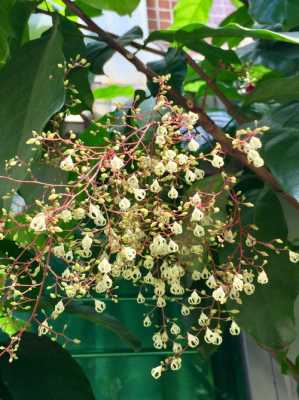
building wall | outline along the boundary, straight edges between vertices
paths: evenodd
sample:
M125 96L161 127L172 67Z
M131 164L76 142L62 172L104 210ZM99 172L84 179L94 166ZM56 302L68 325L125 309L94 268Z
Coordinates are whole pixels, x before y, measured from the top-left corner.
M160 29L164 29L168 27L172 22L173 14L173 9L177 1L175 0L147 0L147 4L148 26L150 31ZM210 17L209 25L213 26L217 26L228 14L232 12L234 8L230 1L231 0L214 0L211 12Z

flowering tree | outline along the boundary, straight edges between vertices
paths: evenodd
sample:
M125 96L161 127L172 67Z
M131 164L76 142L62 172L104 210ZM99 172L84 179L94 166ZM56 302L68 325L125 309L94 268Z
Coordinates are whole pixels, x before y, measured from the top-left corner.
M276 1L276 13L272 12L272 2L264 0L237 2L235 11L216 28L206 26L209 10L200 0L192 17L185 13L187 0L177 2L174 25L166 30L153 32L142 42L142 30L134 28L121 37L104 30L91 19L105 8L123 14L131 13L139 1L82 0L38 1L7 0L0 16L4 28L0 30L1 91L0 128L3 139L0 154L2 208L1 213L1 306L0 327L4 334L1 348L0 369L3 382L9 383L13 373L20 372L22 360L28 361L34 349L57 352L57 362L66 365L63 389L66 398L93 398L89 385L77 365L57 343L80 342L80 338L70 337L67 328L59 331L57 323L63 313L72 313L112 330L138 350L138 339L109 314L109 301L118 302L118 290L126 281L136 289L136 302L141 303L140 323L151 330L154 348L168 350L172 353L151 369L152 377L159 378L165 371L183 368L183 354L187 349L221 345L225 330L237 336L242 329L273 354L287 372L298 378L297 365L289 358L288 349L296 337L294 306L299 290L297 227L292 223L298 212L297 109L298 63L297 48L299 41L296 30L299 7L290 1ZM88 120L88 127L78 135L66 128L65 119L71 113L79 114L92 109L94 97L121 95L123 89L115 86L92 91L90 75L102 73L105 64L116 51L148 77L148 93L138 90L133 94L129 106L122 107L96 120ZM52 17L51 27L32 41L27 34L29 16L34 14L46 14ZM221 128L212 120L207 104L211 94L219 99L230 117L227 125ZM161 56L161 60L145 65L137 55L141 49ZM3 388L14 398L22 396L24 387L7 388ZM164 53L152 45L156 40L169 42L168 51ZM244 37L254 39L245 46L238 46ZM154 98L152 108L145 107L149 97ZM21 207L15 204L21 196ZM78 377L75 386L69 382ZM91 301L82 306L82 299Z

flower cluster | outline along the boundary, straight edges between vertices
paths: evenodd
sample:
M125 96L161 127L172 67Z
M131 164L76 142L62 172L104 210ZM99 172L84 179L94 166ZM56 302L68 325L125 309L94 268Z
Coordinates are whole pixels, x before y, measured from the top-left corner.
M197 115L183 110L166 99L166 82L161 80L162 89L154 111L161 116L143 125L140 110L136 107L132 113L134 120L124 123L100 125L94 136L108 133L99 145L90 145L72 132L62 135L57 131L35 133L27 144L41 150L46 160L66 174L67 180L60 184L39 181L33 178L31 182L44 188L43 195L22 213L15 215L8 209L2 211L2 239L13 239L21 249L19 255L3 257L1 270L5 271L6 283L2 289L8 315L14 310L30 311L28 323L37 322L39 335L49 334L55 339L59 333L55 332L53 321L66 311L71 300L86 298L94 299L95 311L105 311L107 298L117 302L119 285L126 280L137 288L136 301L146 307L142 325L153 330L152 338L155 349L169 349L173 353L152 370L152 376L157 379L167 369L176 370L181 367L183 352L189 348L197 348L203 341L218 347L222 342L225 323L233 336L241 333L237 322L238 305L242 303L242 296L254 294L256 284L267 284L267 252L279 242L264 243L255 239L255 226L243 226L241 218L241 208L254 206L240 193L235 191L236 177L224 172L224 153L219 142L212 149L202 152L192 133L195 125L201 123ZM262 163L254 153L261 145L256 135L263 130L239 131L233 145L243 150L256 166ZM51 300L51 311L43 310L43 318L38 318L36 313L44 297ZM20 337L20 331L12 339L12 345L4 350L11 353ZM62 272L54 267L56 258L64 265ZM186 129L191 137L186 141Z
M269 128L264 126L265 127L258 127L254 129L249 129L251 128L237 130L236 134L234 138L232 138L232 142L233 148L237 149L245 153L247 157L248 163L253 164L257 168L264 166L264 161L259 152L262 147L262 143L259 137L263 134L269 130Z

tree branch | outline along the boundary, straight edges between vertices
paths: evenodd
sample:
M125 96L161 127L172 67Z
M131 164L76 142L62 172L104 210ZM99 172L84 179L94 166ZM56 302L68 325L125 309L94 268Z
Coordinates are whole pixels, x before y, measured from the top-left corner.
M169 93L176 102L176 103L184 108L194 112L199 115L201 126L208 132L221 144L222 148L225 152L233 157L255 173L259 178L270 185L274 191L278 192L294 207L299 209L299 204L296 199L283 190L280 185L266 167L257 168L248 163L246 155L232 147L231 139L227 138L224 131L216 125L202 109L173 89L170 89ZM75 4L70 0L63 0L66 6L82 20L85 22L89 29L98 34L100 38L104 41L113 49L122 55L128 61L135 66L136 69L144 74L150 81L159 76L149 68L138 58L131 52L127 50L110 34L97 25Z

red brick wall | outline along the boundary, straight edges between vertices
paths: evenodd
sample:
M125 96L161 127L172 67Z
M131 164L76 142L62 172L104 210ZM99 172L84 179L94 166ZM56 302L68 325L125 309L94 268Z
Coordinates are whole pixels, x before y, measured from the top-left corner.
M162 29L167 28L171 24L173 12L172 11L177 1L175 0L147 0L148 19L149 27L150 31L158 29ZM229 0L214 0L213 6L211 11L209 24L212 26L218 25L220 21L233 11L233 7Z

